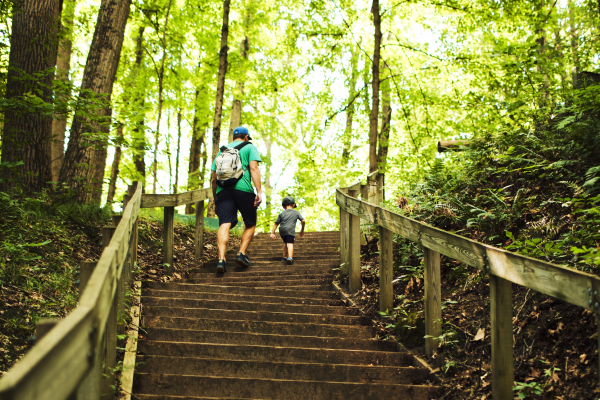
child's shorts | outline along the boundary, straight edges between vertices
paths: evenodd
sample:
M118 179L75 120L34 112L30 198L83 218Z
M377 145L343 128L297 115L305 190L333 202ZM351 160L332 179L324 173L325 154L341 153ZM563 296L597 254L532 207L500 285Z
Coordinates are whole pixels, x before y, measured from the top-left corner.
M295 240L295 236L290 235L281 236L281 237L284 243L286 243L293 244Z

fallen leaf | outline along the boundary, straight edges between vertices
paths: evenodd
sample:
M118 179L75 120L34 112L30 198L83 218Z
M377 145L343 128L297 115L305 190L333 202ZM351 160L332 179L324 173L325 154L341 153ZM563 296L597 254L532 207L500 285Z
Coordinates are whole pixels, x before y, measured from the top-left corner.
M582 364L585 360L587 356L586 354L582 354L580 357L580 361Z
M479 329L476 335L473 340L473 341L477 341L484 340L485 338L485 330L486 329L483 328Z

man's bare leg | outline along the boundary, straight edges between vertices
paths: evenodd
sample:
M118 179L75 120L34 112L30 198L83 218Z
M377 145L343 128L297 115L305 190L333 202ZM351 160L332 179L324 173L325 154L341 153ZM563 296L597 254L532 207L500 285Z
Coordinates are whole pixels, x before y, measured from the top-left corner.
M217 234L218 256L219 260L226 260L226 254L227 246L229 239L229 232L231 227L231 223L225 223L221 225L220 224Z
M287 250L288 256L289 258L293 258L293 243L287 243Z
M287 258L287 244L285 243L284 242L283 247L282 258Z
M247 227L244 231L241 238L241 243L240 247L239 252L245 255L248 248L253 238L256 226L250 226L252 227Z

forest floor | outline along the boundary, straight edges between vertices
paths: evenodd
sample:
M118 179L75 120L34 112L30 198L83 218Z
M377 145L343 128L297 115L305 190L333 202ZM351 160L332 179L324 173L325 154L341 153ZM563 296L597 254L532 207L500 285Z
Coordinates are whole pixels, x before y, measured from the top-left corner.
M109 222L106 218L100 218L96 221L66 220L58 217L53 219L45 219L42 224L22 222L19 227L22 242L41 242L46 238L53 238L49 244L30 248L36 258L12 265L10 255L1 263L0 296L0 377L32 348L35 342L33 338L37 321L42 318L64 318L77 304L78 294L76 269L81 261L98 259L101 253L101 228ZM195 229L192 225L176 223L174 227L175 257L173 276L165 276L162 260L162 222L154 219L141 217L139 227L138 267L135 272L134 280L149 281L168 281L182 278L188 269L197 267L217 256L216 233L209 231L204 232L204 256L198 260L194 255L194 243ZM239 245L239 238L232 235L230 242L231 246Z
M395 268L393 283L394 287L394 306L396 313L383 314L379 312L378 298L379 286L379 262L377 238L371 238L367 245L361 246L361 277L364 289L350 296L379 330L380 340L398 340L410 351L428 362L443 382L447 390L442 399L491 399L491 354L489 304L489 278L479 271L443 257L441 261L443 333L437 352L430 358L426 356L424 347L423 278L413 266ZM598 399L600 392L598 370L598 334L596 318L591 311L583 309L517 285L513 285L513 316L515 380L519 389L514 392L520 398L543 399ZM348 291L348 278L340 278L342 288Z

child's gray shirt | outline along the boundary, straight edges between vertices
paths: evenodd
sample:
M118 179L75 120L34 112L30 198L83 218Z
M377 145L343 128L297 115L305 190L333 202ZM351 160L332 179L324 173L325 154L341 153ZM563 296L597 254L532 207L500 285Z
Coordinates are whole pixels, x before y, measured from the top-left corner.
M275 223L279 225L279 230L280 236L295 236L295 229L297 220L304 220L303 216L297 211L291 208L287 209L280 213Z

